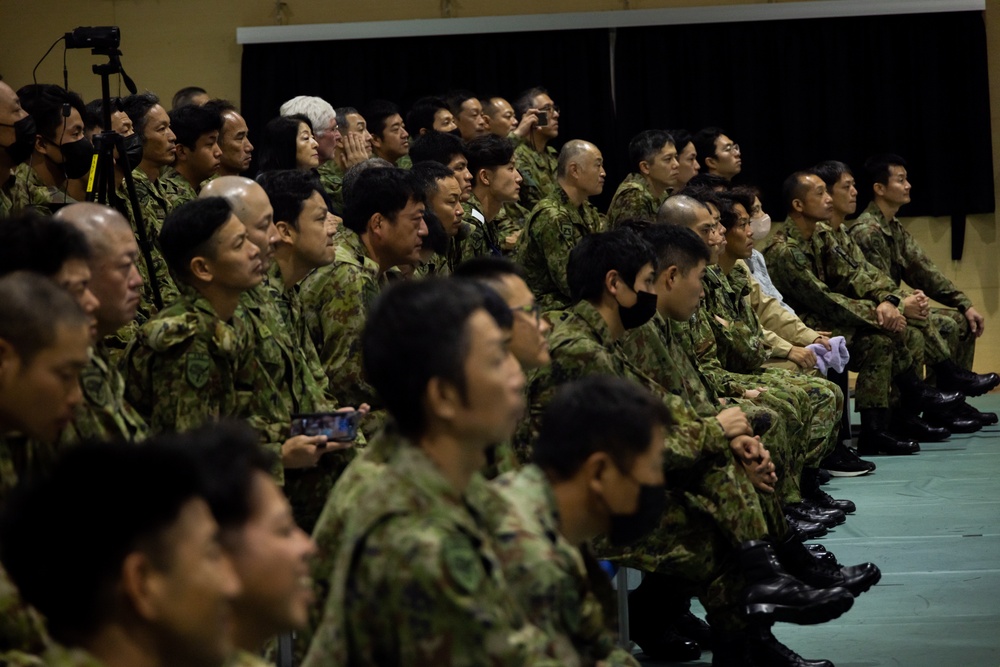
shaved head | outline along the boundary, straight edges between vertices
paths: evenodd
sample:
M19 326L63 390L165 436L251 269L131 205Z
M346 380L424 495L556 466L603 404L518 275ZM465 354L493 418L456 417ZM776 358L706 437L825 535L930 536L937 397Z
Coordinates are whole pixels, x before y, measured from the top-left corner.
M83 233L90 248L94 259L98 260L113 250L109 241L113 233L122 229L131 230L129 223L118 211L105 205L92 202L79 202L60 208L53 218L69 223Z
M657 213L657 223L680 225L686 227L692 227L698 220L700 215L709 210L707 205L691 197L683 195L675 195L664 201Z
M274 211L267 193L261 185L252 179L240 176L222 176L205 183L198 198L220 197L226 200L237 217L246 227L249 241L257 245L261 252L262 271L267 271L273 257L278 238L278 234L273 220Z
M596 146L591 143L584 140L569 140L562 148L558 156L557 171L557 176L564 177L568 174L570 164L580 164L580 160L583 156L592 152L600 153Z
M228 201L233 211L240 220L246 224L248 215L252 206L254 195L262 195L266 198L263 188L253 180L242 176L221 176L206 183L199 194L199 198L214 197L222 197Z

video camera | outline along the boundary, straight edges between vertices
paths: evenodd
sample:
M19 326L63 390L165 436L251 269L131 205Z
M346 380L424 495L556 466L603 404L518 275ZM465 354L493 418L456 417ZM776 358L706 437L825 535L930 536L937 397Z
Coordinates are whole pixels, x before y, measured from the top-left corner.
M65 45L67 49L86 49L117 50L120 45L120 29L116 26L101 26L97 27L79 27L65 34Z

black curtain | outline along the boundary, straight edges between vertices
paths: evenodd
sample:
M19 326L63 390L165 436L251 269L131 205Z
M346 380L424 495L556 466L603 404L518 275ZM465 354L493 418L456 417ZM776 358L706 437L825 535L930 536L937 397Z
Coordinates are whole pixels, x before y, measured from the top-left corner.
M780 219L779 187L787 174L825 159L840 159L853 166L859 178L864 158L875 152L894 151L907 159L914 190L905 215L944 215L992 212L994 203L985 28L981 11L931 14L517 33L255 45L243 47L242 110L253 132L275 115L282 101L299 94L318 95L336 105L363 106L364 100L387 98L405 107L419 96L460 88L511 98L536 83L546 86L562 109L560 140L585 137L603 150L608 168L608 187L597 203L604 206L628 170L627 143L636 132L649 128L721 126L742 146L743 172L737 181L763 187L765 208ZM614 39L615 96L612 100L610 40ZM866 203L870 189L861 189L860 206Z

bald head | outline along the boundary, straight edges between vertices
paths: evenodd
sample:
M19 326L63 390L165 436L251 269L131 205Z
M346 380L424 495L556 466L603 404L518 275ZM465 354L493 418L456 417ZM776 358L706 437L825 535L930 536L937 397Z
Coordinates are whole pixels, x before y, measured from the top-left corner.
M131 228L127 220L116 210L108 206L92 202L79 202L60 208L54 216L55 218L69 223L83 233L90 247L94 260L99 261L110 253L114 244L110 242L114 236L119 235L124 231L131 235Z
M711 216L710 210L707 205L691 197L683 195L675 195L664 201L657 213L657 223L672 224L693 228L706 213Z
M134 319L140 299L139 290L142 284L142 279L138 271L139 251L132 229L124 217L116 210L106 206L90 202L80 202L61 208L54 217L68 223L82 232L91 248L89 289L100 303L95 312L99 337L111 335Z
M592 143L582 140L569 140L562 148L558 156L557 169L557 176L564 177L569 174L570 165L580 165L584 158L595 153L600 155L600 151Z
M222 197L229 203L234 213L246 227L249 239L261 250L262 270L266 271L270 264L278 238L278 233L273 221L273 209L266 193L262 186L253 180L240 176L222 176L204 184L198 198L215 197Z

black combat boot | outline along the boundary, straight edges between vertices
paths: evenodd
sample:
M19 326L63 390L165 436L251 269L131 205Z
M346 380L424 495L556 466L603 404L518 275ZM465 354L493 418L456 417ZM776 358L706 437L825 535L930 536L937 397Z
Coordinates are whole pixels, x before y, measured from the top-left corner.
M819 479L819 471L815 468L804 468L801 479L800 490L805 501L824 508L835 509L845 513L853 513L857 509L855 503L846 499L835 499L829 494L822 490Z
M898 410L893 413L892 426L892 432L900 436L922 442L937 442L947 440L952 433L947 427L935 425L921 418L918 413L908 411Z
M780 621L806 625L821 623L837 618L853 605L853 595L843 587L814 588L788 574L782 567L771 545L762 539L743 543L740 553L740 565L748 584L744 592L744 612L749 618L764 621Z
M840 587L846 589L855 597L868 590L880 580L881 573L878 567L871 562L853 566L842 566L834 560L833 564L825 559L819 559L802 544L795 535L790 534L781 542L777 544L775 550L780 561L792 575L811 586L818 588Z
M951 360L946 360L932 366L936 376L936 386L942 390L958 391L967 396L979 396L1000 385L1000 376L996 373L978 374L960 367Z
M920 446L916 441L899 438L889 432L889 410L885 408L871 408L860 410L861 422L861 433L858 439L858 453L863 456L883 453L895 455L912 454L920 451Z
M827 660L808 660L802 657L776 639L768 625L752 625L747 632L747 652L753 665L764 667L834 667L833 663Z
M903 409L915 411L934 410L952 407L964 401L964 395L958 391L941 391L929 385L919 378L914 370L910 369L898 375L894 379L903 397Z

